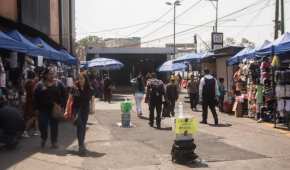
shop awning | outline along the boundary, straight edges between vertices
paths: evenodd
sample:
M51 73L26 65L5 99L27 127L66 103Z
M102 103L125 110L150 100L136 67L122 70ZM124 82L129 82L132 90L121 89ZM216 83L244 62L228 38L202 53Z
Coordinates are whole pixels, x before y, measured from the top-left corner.
M208 56L213 55L213 53L191 53L187 54L172 61L175 63L190 62L200 62L201 60L202 59Z
M23 44L26 47L27 51L26 53L29 55L34 56L42 56L47 59L49 59L49 52L46 50L37 46L30 41L20 33L16 30L12 30L14 31L6 32L7 35L18 42Z
M25 53L27 52L27 48L25 44L22 43L15 40L4 33L5 32L0 31L0 48L3 49L14 51L18 52Z
M63 61L62 57L63 57L61 53L52 47L40 38L38 37L36 38L35 38L31 40L33 44L34 44L38 47L45 51L45 53L44 57L47 59L61 61ZM28 54L30 54L29 52Z
M160 72L168 72L181 71L186 69L188 67L183 63L174 63L174 60L171 60L167 61L160 66L158 70Z
M62 57L62 61L66 63L74 65L75 64L77 64L77 59L68 53L66 50L62 49L59 51L63 56Z
M275 41L268 45L258 51L257 52L258 55L270 55L274 53L275 54L283 54L289 52L290 52L290 33L288 32L287 32L279 38L275 40Z
M229 59L228 58L228 63L229 65L233 65L238 63L244 59L246 58L249 53L250 52L254 49L251 48L245 48L238 53Z

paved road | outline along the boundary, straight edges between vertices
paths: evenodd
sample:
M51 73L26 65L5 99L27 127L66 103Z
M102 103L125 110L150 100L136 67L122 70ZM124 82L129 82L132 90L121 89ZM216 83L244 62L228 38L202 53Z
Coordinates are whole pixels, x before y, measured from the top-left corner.
M234 169L241 170L245 169L290 170L290 136L288 132L274 129L267 124L258 124L253 120L245 118L237 118L223 114L219 114L222 125L221 127L215 127L208 125L200 125L198 133L194 136L197 147L196 153L200 156L199 160L196 164L185 166L172 164L171 160L170 151L174 138L174 135L171 130L171 119L166 119L162 120L162 130L157 130L148 126L148 120L138 118L132 113L134 128L124 129L117 126L117 122L120 122L120 115L119 102L125 97L130 97L132 96L115 95L115 101L111 104L101 102L97 102L96 106L97 112L90 117L86 145L90 151L87 157L81 157L77 155L77 143L75 137L75 129L71 123L63 123L60 128L60 141L61 147L57 150L46 149L41 150L39 146L39 138L35 137L28 139L24 139L19 147L14 151L8 151L0 150L0 170L8 169L25 170L75 170L81 169L86 170L113 170L117 169L132 170L149 170L162 169L166 170L177 169L211 169L232 170ZM201 113L195 111L194 116L200 120ZM185 111L190 112L188 103L185 103ZM146 105L144 105L144 112L148 113ZM209 122L213 122L209 114Z

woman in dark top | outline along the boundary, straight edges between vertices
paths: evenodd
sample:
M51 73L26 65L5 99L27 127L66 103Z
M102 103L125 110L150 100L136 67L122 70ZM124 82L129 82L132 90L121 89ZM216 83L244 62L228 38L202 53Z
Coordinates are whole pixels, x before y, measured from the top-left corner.
M58 134L58 122L57 118L54 117L52 113L53 111L54 104L57 104L64 108L65 98L65 92L64 85L59 81L54 78L55 74L53 70L51 69L45 69L43 75L43 80L39 82L36 86L34 93L34 102L36 110L39 112L39 129L41 133L41 147L44 148L48 135L48 126L50 126L51 134L51 147L55 149L56 148L58 148L57 142Z
M75 123L77 127L77 134L80 154L85 154L86 152L86 148L84 144L85 137L86 131L86 127L88 119L88 117L90 109L90 102L92 98L93 94L93 91L90 85L89 79L85 73L81 73L79 79L76 83L75 87L72 91L69 97L73 97L73 109L76 114L76 119Z

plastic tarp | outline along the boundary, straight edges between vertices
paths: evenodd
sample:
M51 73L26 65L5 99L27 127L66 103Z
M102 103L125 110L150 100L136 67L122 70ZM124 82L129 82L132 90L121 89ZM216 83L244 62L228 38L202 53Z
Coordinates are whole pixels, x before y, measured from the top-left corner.
M171 60L167 61L160 66L158 70L160 72L167 72L180 71L184 70L188 67L183 63L174 63L174 60Z
M124 64L117 60L108 58L96 58L94 59L93 59L87 62L84 67L88 67L89 68L93 67L100 70L117 70L122 68L123 66L124 68Z
M208 56L213 55L213 53L191 53L187 54L172 61L175 63L189 62L193 61L194 62L200 62L201 60L202 59Z
M4 33L5 32L0 31L0 48L4 49L18 52L25 53L28 51L27 46L23 43L15 40Z
M271 55L274 51L274 54L278 54L277 55L289 52L290 50L290 33L288 32L287 32L279 38L275 40L275 41L268 45L258 51L257 52L258 55Z

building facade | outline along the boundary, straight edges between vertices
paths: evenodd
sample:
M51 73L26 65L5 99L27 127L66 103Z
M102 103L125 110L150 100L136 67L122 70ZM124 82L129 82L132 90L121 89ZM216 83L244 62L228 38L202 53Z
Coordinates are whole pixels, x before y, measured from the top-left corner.
M19 27L19 25L31 28L30 31L25 32L25 34L36 34L31 31L32 30L40 31L41 35L39 36L46 35L50 39L61 46L65 48L72 53L74 53L75 31L75 0L0 0L0 29L5 30L7 25L11 26L13 22Z
M130 38L109 38L104 40L105 44L105 47L110 48L124 48L128 47L133 48L140 48L141 46L141 38L137 37L132 37Z

